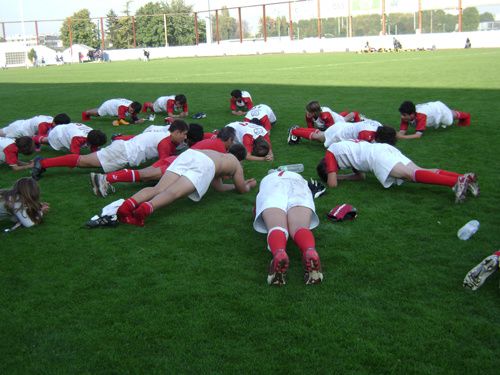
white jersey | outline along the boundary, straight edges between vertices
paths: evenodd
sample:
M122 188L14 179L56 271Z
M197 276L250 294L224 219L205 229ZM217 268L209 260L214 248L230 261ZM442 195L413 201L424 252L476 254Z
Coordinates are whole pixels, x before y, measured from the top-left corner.
M150 126L143 130L142 133L157 132L165 133L168 135L170 135L170 130L169 132L170 125L150 125Z
M11 138L16 138L24 136L32 137L37 134L39 124L44 122L51 123L53 122L53 117L44 115L40 115L27 119L23 119L15 121L9 124L9 125L2 129L4 132L6 137Z
M382 124L374 120L367 119L356 123L340 122L326 129L324 133L325 139L324 146L327 148L333 143L339 142L343 140L357 139L360 132L365 131L370 131L375 132Z
M167 103L170 99L175 101L175 95L170 95L172 96L164 96L157 98L153 104L153 111L156 113L167 112Z
M168 137L168 135L162 132L150 132L146 133L142 133L129 140L124 142L127 159L130 166L137 166L148 160L156 158L159 156L158 149L158 144L164 139Z
M98 112L99 116L117 116L119 115L118 110L120 106L126 106L128 107L132 102L131 100L120 98L122 99L111 99L106 101L98 108Z
M426 123L426 127L440 128L440 126L445 127L449 126L453 124L453 112L443 103L439 101L434 102L430 102L416 105L416 112L425 114L427 116Z
M321 112L325 112L330 114L331 115L336 125L339 122L345 122L345 118L339 114L335 112L328 107L321 107ZM321 129L322 129L326 126L322 120L320 115L317 119L313 119L313 123L314 123L316 128Z
M313 229L319 225L319 219L315 212L315 207L313 197L306 180L298 173L287 171L276 171L263 178L259 187L259 192L256 199L256 214L253 226L255 230L261 233L267 233L268 229L266 226L262 216L263 211L270 208L279 208L285 212L294 207L300 206L309 208L312 212L309 229Z
M235 141L239 143L243 143L243 137L246 135L251 135L254 140L260 136L264 136L267 134L267 130L263 127L259 125L251 123L243 122L233 122L226 125L226 127L231 127L235 129L236 135Z
M75 137L87 137L88 133L94 129L80 123L71 123L69 124L63 124L55 126L49 133L48 138L49 145L55 150L59 150L63 149L70 150L72 139Z
M406 165L412 162L396 148L388 144L378 143L372 143L354 140L348 140L332 144L328 147L328 151L334 155L338 165L339 169L348 169L352 168L362 172L373 172L384 187L388 188L394 183L401 184L403 180L394 178L388 175L397 163L401 163Z
M248 111L246 115L245 116L246 119L250 120L253 118L261 119L266 116L267 116L271 124L275 123L277 119L274 113L270 107L268 105L264 104L258 104Z
M11 138L1 137L0 138L0 164L6 163L5 162L5 154L3 151L4 149L14 143L15 143L15 140Z

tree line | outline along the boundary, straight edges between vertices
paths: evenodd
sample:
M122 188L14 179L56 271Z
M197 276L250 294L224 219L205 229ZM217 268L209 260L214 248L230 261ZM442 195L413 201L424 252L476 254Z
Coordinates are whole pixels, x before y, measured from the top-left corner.
M150 2L139 8L133 17L130 13L127 1L123 16L119 16L111 9L107 14L105 20L105 30L101 30L101 23L92 21L89 10L83 9L65 19L60 31L64 46L69 46L70 42L84 44L94 48L100 48L104 32L105 48L121 49L134 47L134 33L136 47L154 47L165 46L165 36L170 46L191 45L196 44L195 17L192 7L185 4L183 0L173 0L169 2ZM265 26L267 37L288 36L290 24L285 16L273 17L260 18L258 29L253 36L247 21L242 21L241 34L244 38L263 38ZM422 33L456 31L458 21L457 16L448 14L442 10L422 11ZM391 34L410 34L415 32L417 16L413 13L391 13L386 16L387 32ZM352 18L352 36L380 35L381 23L380 15L360 15ZM240 38L240 27L239 20L230 16L228 8L224 7L218 13L218 21L219 38L223 40ZM321 18L322 37L342 37L347 35L348 24L345 17ZM476 7L464 9L462 19L462 31L477 31L480 22L494 21L494 16L490 13L479 14ZM318 37L317 18L292 23L294 38ZM202 18L197 18L198 42L205 43L207 36L206 20ZM212 39L217 40L216 31L217 27L215 17L211 16ZM165 34L165 21L168 29Z

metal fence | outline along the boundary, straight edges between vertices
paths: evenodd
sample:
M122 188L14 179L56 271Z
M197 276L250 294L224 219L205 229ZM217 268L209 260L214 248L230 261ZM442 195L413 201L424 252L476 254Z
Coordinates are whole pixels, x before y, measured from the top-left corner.
M70 47L75 43L86 44L91 48L102 49L142 48L164 46L198 45L202 43L245 42L257 40L266 41L270 38L287 38L292 40L312 37L317 38L325 38L396 34L429 33L462 31L464 24L463 19L464 7L477 3L469 0L364 0L290 0L271 2L264 4L205 10L187 13L140 14L111 18L107 16L83 18L69 17L64 20L36 20L0 22L3 41L21 41L29 45L43 45L58 50Z

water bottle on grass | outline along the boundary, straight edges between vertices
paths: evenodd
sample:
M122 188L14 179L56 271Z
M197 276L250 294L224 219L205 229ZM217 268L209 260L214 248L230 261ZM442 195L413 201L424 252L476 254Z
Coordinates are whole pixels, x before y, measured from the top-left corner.
M457 235L460 240L468 240L472 235L476 233L479 228L480 224L479 221L475 220L471 220L458 230Z
M289 165L282 165L275 169L270 169L268 172L268 174L275 173L273 172L280 171L289 171L293 172L300 173L304 171L304 165L302 164L291 164Z

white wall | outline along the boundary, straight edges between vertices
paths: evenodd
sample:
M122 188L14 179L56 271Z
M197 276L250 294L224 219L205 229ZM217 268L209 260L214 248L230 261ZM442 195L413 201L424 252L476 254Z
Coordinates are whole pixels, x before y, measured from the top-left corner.
M393 35L379 36L344 38L312 38L291 41L288 37L274 38L269 38L267 42L260 40L246 40L241 44L239 40L193 46L147 48L151 59L184 57L238 55L250 55L272 53L305 53L361 51L368 40L371 47L377 48L393 48ZM429 49L434 46L438 49L459 49L464 47L466 38L471 40L472 48L500 48L500 31L478 31L477 32L445 33L397 35L397 38L405 49L415 49L420 48ZM107 58L112 61L118 61L140 59L144 59L143 48L122 50L108 50L104 52ZM72 57L69 50L64 51L64 62L78 62L78 52L82 51L85 57L88 50L87 46L74 45ZM0 43L0 62L5 60L4 51L22 51L22 43ZM46 56L46 64L53 63L52 59L48 60ZM37 56L41 56L37 50Z

